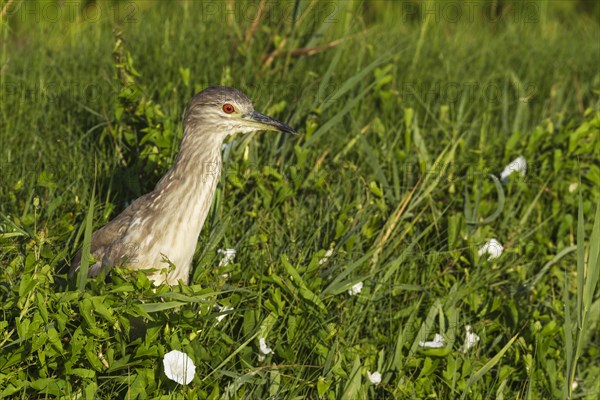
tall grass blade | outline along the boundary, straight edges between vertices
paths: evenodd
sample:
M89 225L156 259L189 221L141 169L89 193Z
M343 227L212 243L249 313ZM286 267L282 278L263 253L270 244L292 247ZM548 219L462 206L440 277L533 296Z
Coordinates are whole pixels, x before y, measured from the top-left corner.
M565 341L566 375L564 390L564 398L569 398L571 390L571 382L570 378L573 361L573 337L572 324L569 300L567 272L565 270L564 289L563 297L564 307L564 323L563 327L564 331Z
M573 334L573 323L570 315L568 299L568 281L566 276L564 293L565 303L565 324L566 368L566 381L564 391L565 398L571 398L577 365L579 358L582 353L586 340L589 336L587 331L595 319L590 316L594 291L597 285L600 267L598 262L600 243L600 200L597 204L593 227L588 248L588 261L587 266L585 258L586 253L582 194L580 188L578 203L577 250L577 300L576 304L577 320L577 328Z
M361 385L361 377L360 370L361 364L359 356L356 356L354 362L353 367L341 398L348 399L354 399L359 398L358 396Z
M585 248L584 243L585 239L583 209L583 202L581 190L579 191L578 206L577 237L576 235L577 245L577 304L576 308L577 312L577 321L579 330L583 329L583 294L585 274Z
M95 184L92 189L91 199L86 216L84 239L82 249L82 256L79 271L77 277L77 287L79 291L84 291L87 279L90 261L90 255L94 212L95 204Z
M586 279L583 294L583 304L585 313L589 313L592 307L593 297L600 275L600 198L597 202L593 228L589 240L589 249L587 266L585 271L586 273Z

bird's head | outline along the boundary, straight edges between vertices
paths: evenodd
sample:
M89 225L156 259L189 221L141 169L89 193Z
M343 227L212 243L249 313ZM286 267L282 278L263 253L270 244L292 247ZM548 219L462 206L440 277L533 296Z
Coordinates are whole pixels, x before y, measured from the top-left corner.
M230 87L215 86L207 88L194 96L186 110L184 120L185 126L196 126L206 128L210 128L211 132L220 133L225 136L236 133L245 133L260 130L268 130L284 132L295 134L294 129L287 125L270 117L255 111L249 98L238 90Z

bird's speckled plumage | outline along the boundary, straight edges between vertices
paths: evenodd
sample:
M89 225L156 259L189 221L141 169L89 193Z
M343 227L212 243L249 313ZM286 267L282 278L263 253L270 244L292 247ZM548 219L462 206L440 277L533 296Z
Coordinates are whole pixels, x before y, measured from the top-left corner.
M228 135L238 132L247 132L266 129L294 133L293 129L288 126L254 111L251 101L241 91L226 87L210 87L195 95L190 102L184 115L184 132L179 152L173 166L158 183L153 191L137 199L119 215L92 235L91 252L95 262L90 268L88 275L94 278L102 269L116 265L125 265L133 269L155 269L148 275L156 284L167 283L172 285L181 280L187 285L198 237L210 208L221 170L221 148L223 141ZM75 256L70 272L72 276L78 271L81 257L81 251ZM231 104L236 110L232 113L226 113L223 108L224 104ZM176 267L169 272L169 261Z

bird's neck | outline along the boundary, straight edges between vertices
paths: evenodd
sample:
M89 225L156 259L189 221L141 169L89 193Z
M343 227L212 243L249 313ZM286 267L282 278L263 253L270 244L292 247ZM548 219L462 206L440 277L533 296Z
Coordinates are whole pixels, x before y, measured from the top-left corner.
M158 183L153 193L156 200L155 208L163 211L169 215L169 220L160 221L153 226L162 240L157 248L169 257L170 261L179 267L177 274L168 278L174 282L181 278L187 281L192 260L200 232L208 215L221 173L221 153L222 139L217 135L191 135L184 131L184 137L181 142L180 149L173 166Z
M180 150L176 158L173 166L157 184L155 191L168 191L174 186L190 193L202 191L207 187L215 188L220 176L222 163L221 158L221 149L223 140L220 135L202 135L195 132L192 134L186 130L180 146Z
M171 222L164 228L172 233L166 235L174 234L181 236L181 240L189 241L190 261L198 237L210 209L220 176L222 165L221 157L222 135L202 135L185 131L174 165L157 184L154 192L160 199L158 207L168 211L172 217ZM173 233L171 229L178 231Z

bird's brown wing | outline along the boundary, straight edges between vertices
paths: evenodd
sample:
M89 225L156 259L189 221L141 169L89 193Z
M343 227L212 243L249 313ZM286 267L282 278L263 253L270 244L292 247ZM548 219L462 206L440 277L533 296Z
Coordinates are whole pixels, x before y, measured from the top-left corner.
M94 277L98 275L102 267L102 259L106 253L114 243L124 236L135 213L135 202L112 220L100 229L94 232L92 236L90 252L97 261L96 263L90 266L88 273L88 277ZM72 262L69 274L73 278L79 269L82 255L82 248L76 254Z

